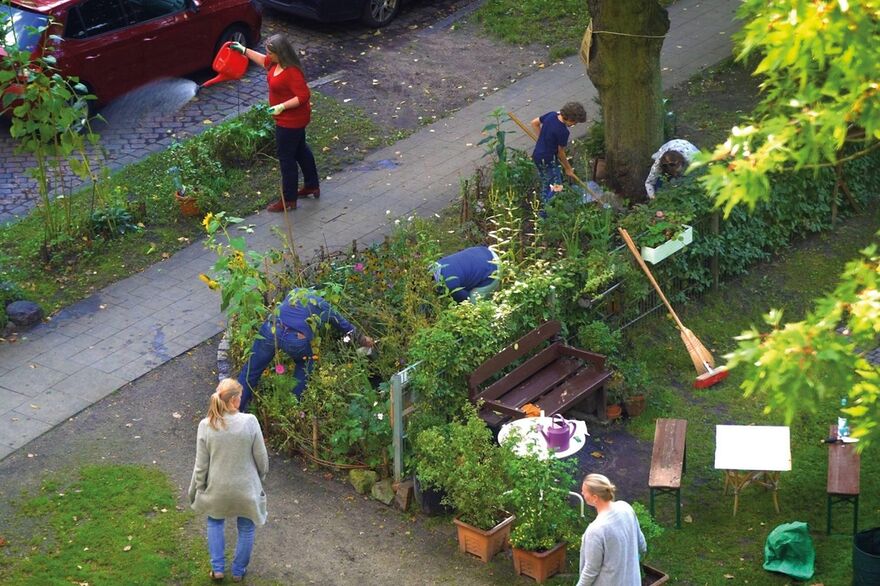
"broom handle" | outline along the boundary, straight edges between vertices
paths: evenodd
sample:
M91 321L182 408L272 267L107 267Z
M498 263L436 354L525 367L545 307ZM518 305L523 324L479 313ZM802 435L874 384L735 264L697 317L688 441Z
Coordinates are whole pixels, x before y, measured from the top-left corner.
M627 231L623 227L618 227L618 230L630 251L635 257L638 263L647 276L676 323L680 331L684 331L685 327L679 318L669 302L644 261Z
M537 136L534 134L533 129L527 126L512 112L508 111L507 113L510 119L515 122L526 135L530 137L533 141L537 142ZM573 178L577 184L590 193L595 197L599 198L599 196L586 184L578 177L575 175Z
M533 141L537 142L537 137L534 133L532 128L530 128L523 123L514 113L509 111L507 113L510 119L516 123L523 131L526 135L530 137Z

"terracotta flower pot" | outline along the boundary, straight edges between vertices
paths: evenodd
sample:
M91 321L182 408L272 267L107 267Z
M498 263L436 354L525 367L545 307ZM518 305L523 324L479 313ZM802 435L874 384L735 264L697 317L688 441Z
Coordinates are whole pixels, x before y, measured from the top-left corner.
M510 516L490 530L484 531L461 521L457 518L453 519L457 527L459 546L461 552L473 555L485 563L489 562L493 556L509 546L509 537L514 516Z
M606 169L606 161L604 157L596 157L592 162L592 179L596 181L600 181L605 179L607 174Z
M535 579L538 583L542 583L554 575L563 571L565 567L566 553L566 543L560 543L551 549L543 552L534 552L513 547L513 558L516 575L524 575Z
M626 399L625 404L625 409L628 417L636 417L645 411L646 403L646 397L643 395L636 395Z
M606 408L606 416L608 420L614 420L620 418L622 414L622 407L618 404L609 404Z
M200 211L194 197L182 194L179 192L175 192L175 198L178 203L182 215L186 217L195 217L200 215Z

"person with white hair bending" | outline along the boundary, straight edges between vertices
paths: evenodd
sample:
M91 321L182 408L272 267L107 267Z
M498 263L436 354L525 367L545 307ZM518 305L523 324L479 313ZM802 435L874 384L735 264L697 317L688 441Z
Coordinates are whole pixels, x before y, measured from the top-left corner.
M190 505L196 512L207 514L207 537L211 566L210 577L215 581L223 580L225 567L224 523L226 518L236 520L238 534L234 557L231 565L233 581L238 582L244 578L250 558L254 540L255 525L264 525L267 515L266 495L262 488L270 463L257 417L239 411L243 388L235 379L222 379L211 397L207 417L201 420L198 428L195 464L188 494Z
M580 574L577 586L641 586L640 555L646 551L646 542L633 509L627 502L614 500L616 487L602 474L588 474L582 483L582 494L586 503L597 510L597 517L587 528L583 535L580 553Z

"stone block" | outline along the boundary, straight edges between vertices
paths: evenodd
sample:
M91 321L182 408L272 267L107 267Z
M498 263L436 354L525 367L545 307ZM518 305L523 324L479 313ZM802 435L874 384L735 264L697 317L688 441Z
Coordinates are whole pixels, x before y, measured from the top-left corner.
M43 310L39 305L33 302L23 300L12 302L6 306L6 312L10 321L21 327L30 327L40 323L43 317Z
M373 498L389 506L395 499L395 493L393 488L391 479L385 479L375 483L372 487L371 494Z
M395 506L402 511L406 512L410 507L414 497L414 484L412 480L406 480L398 484L395 494Z
M354 469L349 472L349 479L352 485L358 493L363 494L370 492L373 486L378 481L378 475L375 471L367 470Z

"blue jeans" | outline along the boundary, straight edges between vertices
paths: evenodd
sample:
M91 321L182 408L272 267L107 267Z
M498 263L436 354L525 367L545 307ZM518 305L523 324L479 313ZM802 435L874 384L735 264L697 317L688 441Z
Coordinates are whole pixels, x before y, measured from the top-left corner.
M297 382L293 391L299 398L305 388L308 375L311 370L313 362L312 357L313 353L309 341L298 338L295 331L284 328L279 322L274 335L271 330L272 317L260 327L258 338L254 341L248 361L240 373L237 380L243 388L240 411L247 412L247 408L264 370L272 363L276 352L276 340L278 349L283 351L295 361L294 376Z
M249 562L254 540L255 528L254 522L244 517L237 517L237 529L238 533L234 557L232 564L232 576L244 576ZM225 571L225 536L224 531L225 519L215 519L209 516L207 520L207 536L211 567L214 572L221 573Z
M541 198L545 205L555 194L550 188L551 185L558 185L562 184L562 169L560 163L555 159L549 160L533 159L538 171L541 182Z
M287 201L296 201L299 181L299 168L301 168L304 176L304 187L318 188L319 184L319 178L314 157L306 141L306 133L305 128L287 128L276 126L276 142L282 181L283 198Z

